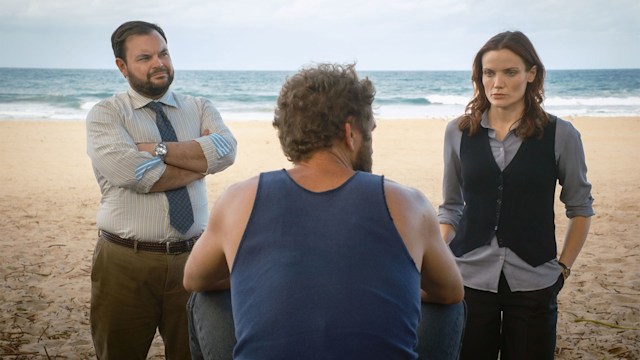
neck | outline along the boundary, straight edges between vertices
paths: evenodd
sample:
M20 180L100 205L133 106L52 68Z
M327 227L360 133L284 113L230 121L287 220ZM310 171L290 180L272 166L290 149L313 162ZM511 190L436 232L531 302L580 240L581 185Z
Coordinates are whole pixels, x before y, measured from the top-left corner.
M516 122L521 119L524 111L524 103L519 106L515 106L511 108L501 108L492 106L488 112L488 119L492 126L498 126L503 127L505 126L510 127Z
M353 167L346 157L340 153L332 150L322 150L313 154L309 159L295 163L293 168L287 171L291 177L301 186L309 190L318 192L330 190L336 188L341 185L355 173Z

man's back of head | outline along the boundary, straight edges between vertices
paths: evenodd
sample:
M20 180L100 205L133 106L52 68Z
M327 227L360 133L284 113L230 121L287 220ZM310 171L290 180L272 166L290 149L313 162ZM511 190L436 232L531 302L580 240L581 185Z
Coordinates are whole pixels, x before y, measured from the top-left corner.
M344 123L348 122L359 131L366 131L373 120L372 106L375 94L375 88L369 78L359 79L354 65L320 64L316 66L304 68L285 82L278 97L273 126L278 130L278 134L285 156L294 163L307 159L317 150L330 148L336 139L344 138Z
M399 359L416 359L417 326L420 320L421 287L429 291L436 302L457 302L461 299L462 285L452 258L440 236L433 208L421 193L371 173L374 86L368 79L359 80L353 65L321 64L304 69L286 81L278 98L274 122L284 153L293 164L291 169L267 172L233 186L222 195L212 210L209 226L194 249L185 270L185 287L198 291L222 288L210 286L230 278L235 330L238 338L233 354L237 359L370 358ZM429 272L420 273L429 262Z

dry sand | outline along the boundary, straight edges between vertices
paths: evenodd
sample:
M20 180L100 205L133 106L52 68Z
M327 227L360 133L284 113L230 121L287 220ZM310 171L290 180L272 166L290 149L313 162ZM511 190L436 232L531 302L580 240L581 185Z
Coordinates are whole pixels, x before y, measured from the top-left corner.
M96 238L95 216L100 194L85 149L85 122L1 121L0 126L0 276L0 359L94 359L89 327L90 262ZM640 161L640 117L626 118L569 118L582 134L597 213L593 221L588 240L559 299L558 344L557 359L640 359ZM445 119L426 120L380 120L374 135L374 172L422 190L436 206L440 202L442 165L441 153ZM281 153L275 133L268 122L247 122L228 123L240 143L236 163L224 172L207 178L210 204L230 184L264 171L290 166ZM562 203L557 204L558 237L561 243L566 223ZM149 358L163 358L161 342L155 339Z

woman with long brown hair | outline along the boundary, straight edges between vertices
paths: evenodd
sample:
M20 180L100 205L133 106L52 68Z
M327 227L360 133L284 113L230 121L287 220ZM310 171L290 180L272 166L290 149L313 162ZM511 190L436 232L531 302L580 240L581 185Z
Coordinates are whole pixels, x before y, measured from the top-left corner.
M445 136L444 155L443 202L438 210L443 239L448 242L463 276L468 315L462 347L461 359L496 359L499 353L502 359L553 359L556 339L557 297L586 239L593 210L591 192L580 134L570 123L548 113L543 109L545 68L529 39L523 33L507 31L494 36L479 50L474 60L472 72L474 96L465 109L465 114L448 125ZM554 214L555 189L558 182L562 185L560 199L564 204L569 221L562 251L558 257L556 245Z

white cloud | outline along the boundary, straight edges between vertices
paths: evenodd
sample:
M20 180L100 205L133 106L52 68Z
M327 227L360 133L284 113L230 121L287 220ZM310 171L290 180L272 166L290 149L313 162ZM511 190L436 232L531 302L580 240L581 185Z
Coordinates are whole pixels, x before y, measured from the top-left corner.
M157 23L165 29L176 65L185 68L226 69L296 69L302 64L314 61L359 62L360 68L377 69L468 69L475 51L491 36L500 31L518 29L529 35L549 68L640 67L640 3L636 0L601 1L597 0L549 0L527 1L501 0L396 0L186 0L182 1L154 0L4 0L0 12L0 43L4 46L0 66L67 67L114 67L108 38L113 30L124 21L139 19Z

